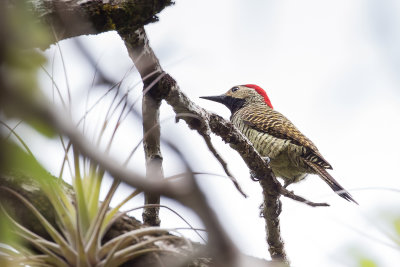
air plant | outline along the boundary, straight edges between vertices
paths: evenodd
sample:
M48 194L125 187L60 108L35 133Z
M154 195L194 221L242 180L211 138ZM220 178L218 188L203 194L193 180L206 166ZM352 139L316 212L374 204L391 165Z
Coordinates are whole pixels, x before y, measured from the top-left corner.
M105 234L117 217L122 215L118 210L128 201L140 193L137 189L112 209L108 206L118 186L120 181L114 180L104 200L99 202L100 188L104 172L93 163L90 164L89 172L84 175L80 175L78 152L74 152L75 174L73 178L73 197L66 191L63 181L50 175L37 161L31 152L24 151L22 148L8 141L5 148L9 155L8 171L17 170L35 178L54 209L57 220L57 225L52 225L27 199L17 192L7 187L1 187L2 191L12 195L23 203L35 216L50 236L52 240L47 240L25 227L8 214L6 207L1 207L2 212L11 223L15 233L22 240L36 249L39 253L29 250L28 247L19 246L13 249L2 246L2 251L12 262L36 266L118 266L130 260L149 252L159 252L180 253L175 250L168 250L152 245L156 242L166 240L186 240L181 237L168 234L173 229L164 229L157 227L146 227L137 229L116 237L102 244L102 240Z
M56 218L56 226L49 222L31 202L15 190L5 187L0 187L1 191L8 193L21 202L34 214L51 238L47 239L36 234L31 230L25 227L10 215L6 207L1 206L1 211L13 227L15 234L28 245L18 245L1 247L1 252L10 262L34 266L118 266L128 261L147 253L154 252L180 253L180 251L154 245L162 241L174 241L179 240L187 243L188 252L191 250L191 243L182 237L170 234L175 229L165 229L157 227L143 227L113 238L104 243L103 238L116 219L121 216L120 208L133 198L141 193L138 189L134 191L113 208L110 207L110 203L120 183L119 180L114 179L104 199L100 201L100 191L105 173L103 169L90 159L82 156L77 148L66 142L61 135L60 138L65 154L59 177L52 176L38 161L20 136L10 127L2 123L16 138L21 143L22 147L10 141L3 140L4 148L8 155L8 162L3 172L19 172L35 180L53 207ZM110 118L116 111L118 106L124 103L125 95L111 111L111 104L97 139L99 145L106 129L109 125ZM109 153L112 141L119 126L126 115L131 109L125 102L107 146L105 153ZM66 165L69 167L72 178L72 184L67 191L62 176ZM86 114L80 122L85 122ZM127 164L133 152L124 164ZM71 161L69 155L73 155ZM121 83L117 87L118 91Z

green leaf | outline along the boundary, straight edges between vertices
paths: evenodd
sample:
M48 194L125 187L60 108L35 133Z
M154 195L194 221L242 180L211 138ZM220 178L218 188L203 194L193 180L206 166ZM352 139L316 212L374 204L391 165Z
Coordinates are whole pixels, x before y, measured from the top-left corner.
M33 119L29 119L25 121L34 129L38 132L46 137L51 138L53 138L57 136L57 133L54 128L53 128L48 124L47 124L40 120Z
M17 238L10 229L11 229L12 222L10 222L5 215L3 210L1 208L0 213L0 243L8 244L10 245L14 243L14 242L18 242Z
M377 267L377 265L373 260L365 258L361 258L363 259L360 259L359 264L360 267Z
M400 237L400 218L396 218L394 221L394 227L396 232Z
M87 204L84 191L85 193L84 187L82 182L82 178L80 173L79 152L74 148L73 152L74 156L75 178L74 176L73 182L73 186L76 194L77 206L78 211L79 219L78 223L81 230L86 233L90 225L89 213Z

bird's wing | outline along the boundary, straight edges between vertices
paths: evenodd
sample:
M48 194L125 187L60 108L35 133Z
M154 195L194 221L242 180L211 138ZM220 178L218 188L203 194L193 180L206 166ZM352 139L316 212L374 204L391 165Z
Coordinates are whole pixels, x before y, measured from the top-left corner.
M238 111L243 119L244 123L257 130L264 132L277 138L289 140L294 144L305 147L307 152L305 153L304 158L310 162L312 162L324 168L332 169L331 165L327 162L319 152L316 146L304 135L285 117L280 113L274 110L268 108L263 105L256 105L258 106L244 107Z

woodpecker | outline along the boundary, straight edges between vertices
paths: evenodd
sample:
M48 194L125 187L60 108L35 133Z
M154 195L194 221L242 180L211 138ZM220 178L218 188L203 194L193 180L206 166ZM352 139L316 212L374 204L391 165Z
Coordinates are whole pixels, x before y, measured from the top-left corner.
M295 127L291 121L274 109L268 96L262 87L252 84L234 86L223 95L215 96L206 96L201 98L221 103L230 109L231 113L230 120L249 140L261 155L270 159L270 166L275 175L283 179L285 188L291 183L301 181L309 174L316 174L320 177L340 196L348 201L352 201L358 204L353 198L327 171L333 167L327 162L313 143Z

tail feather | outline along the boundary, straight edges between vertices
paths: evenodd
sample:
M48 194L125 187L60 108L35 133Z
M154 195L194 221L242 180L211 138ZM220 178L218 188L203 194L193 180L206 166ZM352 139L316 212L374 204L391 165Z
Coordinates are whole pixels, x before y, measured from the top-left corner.
M328 184L333 190L336 193L340 196L348 201L352 201L358 205L358 202L354 200L350 193L341 186L325 169L317 165L316 165L309 161L305 160L305 163L310 167Z

